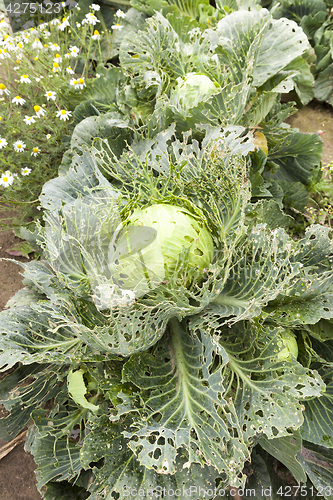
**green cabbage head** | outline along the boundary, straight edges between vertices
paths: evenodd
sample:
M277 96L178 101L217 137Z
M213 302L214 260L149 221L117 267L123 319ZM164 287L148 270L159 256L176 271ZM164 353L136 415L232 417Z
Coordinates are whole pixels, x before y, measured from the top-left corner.
M212 238L206 226L193 217L189 211L182 207L160 203L141 209L136 209L128 219L126 228L130 229L132 226L152 228L156 235L152 242L145 246L141 250L133 252L129 251L118 259L116 264L110 262L110 268L118 286L128 289L139 288L142 294L179 272L178 266L180 257L184 250L189 252L184 261L183 274L186 286L194 280L199 281L205 268L209 266L212 261L214 250Z
M171 104L175 105L180 111L186 111L198 105L202 101L206 100L212 94L217 91L217 87L208 76L194 73L188 73L184 79L178 78L178 85L171 94Z
M280 361L289 361L291 358L291 354L293 354L297 359L298 353L298 347L296 337L289 329L287 329L281 334L280 335L281 337L285 346L285 348L280 351L278 355L279 362Z

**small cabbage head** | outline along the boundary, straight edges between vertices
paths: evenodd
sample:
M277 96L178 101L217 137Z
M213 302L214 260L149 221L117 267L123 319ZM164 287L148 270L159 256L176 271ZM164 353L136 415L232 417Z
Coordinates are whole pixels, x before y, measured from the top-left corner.
M203 272L212 262L214 251L213 241L208 229L187 210L178 206L159 203L145 208L135 210L129 218L126 227L129 231L132 227L152 228L156 237L147 245L138 251L128 252L120 257L115 264L110 262L110 268L118 286L128 289L139 289L141 294L145 293L177 273L177 278L181 273L185 278L186 287L193 281L200 281ZM184 256L182 272L178 268L181 256Z
M291 354L293 354L297 359L298 355L298 347L296 337L289 329L285 329L283 333L280 334L280 335L285 346L285 348L280 351L278 355L278 360L281 361L290 361L291 359Z
M217 87L208 76L194 73L188 73L184 79L178 78L178 84L171 94L170 99L172 104L177 107L179 111L185 112L196 106L202 101L206 100L212 94L217 91Z

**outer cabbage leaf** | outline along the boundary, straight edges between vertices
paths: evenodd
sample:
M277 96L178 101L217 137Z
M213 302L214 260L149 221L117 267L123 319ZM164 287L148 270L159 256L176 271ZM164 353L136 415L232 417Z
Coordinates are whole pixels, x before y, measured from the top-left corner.
M288 436L290 429L298 429L303 421L301 401L322 394L325 388L323 381L316 371L306 369L293 358L289 361L278 361L278 354L284 347L278 328L265 328L256 322L252 325L247 323L239 322L230 329L224 326L219 330L213 325L212 332L216 341L221 345L228 354L229 361L224 371L226 391L224 397L232 397L239 422L243 422L242 427L244 439L249 439L252 435L263 433L270 439L278 437Z
M186 500L189 494L189 488L192 487L192 495L197 496L200 487L204 490L214 490L218 475L212 467L202 467L198 464L193 464L189 467L187 454L185 450L180 450L177 459L176 471L174 475L166 474L158 474L154 469L141 466L136 459L135 455L127 446L128 440L123 437L122 431L130 426L131 419L124 419L119 423L110 422L107 415L99 417L95 416L90 418L88 423L89 433L84 442L81 452L81 461L84 468L93 467L94 481L89 489L91 493L90 500L96 500L100 499L111 500L113 494L119 494L119 500L123 500L131 494L131 498L139 500L144 492L145 498L152 500L162 493L164 488L168 491L179 489L179 499ZM104 458L104 465L100 467L92 466L102 458ZM219 486L223 490L223 481Z
M326 101L333 106L333 93L332 88L333 68L333 64L331 64L320 73L315 82L315 98L321 101Z
M292 262L292 242L285 232L281 228L268 232L264 224L257 224L251 231L246 242L241 242L238 248L234 251L230 272L225 285L218 296L212 301L198 317L199 324L206 321L211 324L214 317L220 325L224 317L224 323L232 323L260 315L262 308L266 306L269 301L292 288L294 279L299 273L300 265Z
M301 464L297 461L296 455L302 450L302 440L298 430L291 436L268 440L267 438L261 437L259 441L260 446L268 452L268 453L276 458L286 466L294 476L298 483L302 482L306 483L306 475Z
M82 345L82 341L73 330L67 327L60 325L44 310L42 315L35 309L29 306L23 306L13 310L9 309L0 313L1 321L0 332L1 330L0 349L0 365L1 371L7 370L18 362L25 364L53 362L57 364L61 364L67 361L85 358L85 348L81 352Z
M7 411L10 411L9 415L0 419L0 431L1 439L9 441L13 439L24 429L31 419L31 414L34 409L39 407L52 399L59 392L59 384L58 380L59 374L58 369L49 365L44 365L35 363L30 368L19 366L11 373L6 375L1 384L0 401L4 406Z
M209 464L221 472L225 473L232 483L237 483L237 476L241 471L248 454L247 448L242 438L240 425L231 404L227 404L223 396L224 391L222 373L228 359L223 350L218 350L208 335L201 332L201 339L192 336L175 319L169 323L170 335L157 345L153 352L132 357L124 366L123 381L135 383L141 390L141 397L144 402L148 416L141 421L133 421L134 430L125 432L125 436L131 439L129 446L136 454L141 464L160 472L175 474L177 448L184 447L189 455L189 463ZM215 370L212 366L218 352L222 359ZM234 465L230 468L231 458ZM232 428L236 433L236 439Z
M168 85L170 80L186 74L188 64L181 50L181 42L177 34L173 29L167 19L159 13L147 21L147 29L138 33L134 42L131 33L123 40L120 49L120 61L123 71L132 76L131 86L138 88L140 97L153 97L156 93L160 94Z
M173 320L170 324L170 334L156 345L153 351L134 356L124 365L123 381L130 382L140 389L139 395L143 405L128 407L127 411L132 415L133 424L122 432L131 441L127 444L135 453L141 464L160 473L175 473L176 448L185 447L189 456L189 463L208 463L219 471L227 474L232 484L237 484L237 477L246 458L246 444L253 442L253 437L264 433L269 439L290 435L290 429L298 429L303 422L301 400L321 395L325 387L319 375L296 362L295 358L287 362L278 360L278 353L285 347L280 336L281 329L269 329L240 322L231 329L211 329L215 337L210 337L205 331L189 321L189 329ZM112 420L122 420L122 411L117 418L113 413ZM232 456L234 468L227 465ZM121 405L124 398L119 394Z
M265 309L266 321L273 321L286 326L293 326L305 324L315 324L322 318L330 320L333 316L331 303L333 299L332 288L333 283L332 262L332 243L328 236L328 228L317 225L307 229L305 237L297 242L294 251L293 262L299 262L303 266L300 271L298 277L294 279L292 285L286 294L282 294L270 303Z
M312 337L311 342L312 366L316 367L326 384L326 392L319 398L315 398L305 402L304 423L301 429L302 438L307 441L326 448L333 448L332 424L333 422L333 374L332 370L333 366L333 343L331 339L324 342L320 339Z
M317 490L326 500L330 500L333 486L333 451L329 449L318 446L308 442L303 443L302 451L297 453L297 460L301 463L309 478Z
M278 2L275 0L272 3L272 8L274 7L272 16L276 19L283 17L293 20L299 23L303 20L304 16L314 15L318 12L326 12L327 8L326 3L322 0L281 0Z
M81 471L82 467L80 460L80 448L78 441L83 440L85 436L84 424L87 414L87 410L79 409L66 401L67 397L67 391L59 391L55 399L55 404L51 411L37 410L32 414L35 424L29 430L25 447L27 451L33 454L37 465L37 487L39 490L50 481L60 481L69 480L77 477Z
M90 147L96 137L105 138L107 139L114 153L119 158L127 144L132 142L132 133L127 122L115 117L114 113L111 112L96 116L90 116L82 120L74 129L71 139L71 147L73 148L84 145Z

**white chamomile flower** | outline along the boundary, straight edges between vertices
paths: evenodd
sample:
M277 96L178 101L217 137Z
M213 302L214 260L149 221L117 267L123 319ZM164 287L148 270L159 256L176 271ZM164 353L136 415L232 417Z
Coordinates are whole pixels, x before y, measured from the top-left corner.
M12 45L12 44L14 41L13 37L12 37L8 34L7 33L4 37L3 45Z
M59 65L56 61L55 63L54 61L52 71L54 72L58 72L60 69Z
M47 134L46 137L47 141L48 140L51 138L51 134Z
M86 86L85 81L83 77L80 77L77 82L78 87L77 88L83 89L84 86Z
M7 51L6 49L1 49L0 47L0 59L4 59L8 57L10 57L10 56Z
M65 59L67 59L71 57L71 54L69 53L65 53L67 54L64 54Z
M81 27L81 23L77 22L76 23L76 27L79 28Z
M88 21L88 24L94 25L98 22L100 22L97 18L93 13L89 13L85 15L86 21L87 23Z
M97 72L95 76L97 77L95 78L99 78L102 76L98 73Z
M27 116L27 114L23 119L27 125L32 125L30 124L35 123L35 118L31 116Z
M9 24L3 19L1 19L0 22L0 30L6 30L9 26Z
M66 27L70 26L70 24L68 20L68 17L64 17L62 20L61 24L58 25L58 29L61 29L59 30L64 31Z
M124 26L119 24L119 23L115 23L117 24L111 26L112 29L114 30L118 30L120 31L123 27Z
M80 50L77 46L73 46L69 48L70 54L71 52L71 57L77 57L80 51Z
M72 112L64 109L60 110L56 113L56 115L57 117L64 121L69 120L69 119L72 114Z
M0 137L0 149L1 149L5 148L8 144L7 140L3 138Z
M21 169L21 174L22 176L26 176L30 174L31 170L30 168L26 167Z
M11 171L7 171L1 175L0 181L0 185L4 187L7 187L13 183L14 179L13 175L9 172Z
M32 47L34 50L39 49L43 49L43 46L39 39L37 39L32 43Z
M0 83L0 95L3 95L4 93L8 95L10 94L10 92L7 88L3 83Z
M26 83L30 84L31 82L30 78L26 75L22 75L20 78L20 82L22 83Z
M62 61L62 56L61 58L60 54L56 54L55 58L53 60L54 62L61 63Z
M116 16L119 18L125 18L126 16L126 15L122 10L118 9L116 13Z
M31 155L35 156L35 157L40 153L40 149L38 147L34 147L32 150Z
M72 68L71 67L67 67L66 70L67 73L70 74L74 74L74 72Z
M47 99L49 101L50 99L54 101L55 99L56 101L56 92L54 91L49 91L44 94L44 95Z
M94 33L91 38L94 40L99 40L101 37L101 35L100 35L98 30L94 30Z
M49 46L49 48L53 51L58 51L60 50L60 46L59 45L55 43L51 43Z
M22 105L26 102L25 99L24 99L19 96L17 96L12 99L12 103L14 103L18 105L18 104Z
M73 88L79 88L78 85L78 80L73 78L74 79L71 79L69 83L71 83L69 84L75 87Z
M50 31L46 31L46 29L43 33L44 38L49 38L51 36L51 32Z
M50 24L55 25L57 25L61 23L61 21L57 18L53 19L50 23Z
M38 105L34 105L34 110L38 118L44 116L46 113L46 111Z
M95 11L99 11L100 10L100 6L96 4L92 4L91 3L90 8Z
M13 145L15 151L18 152L24 152L24 150L26 146L27 145L23 142L18 140L19 141L16 141Z

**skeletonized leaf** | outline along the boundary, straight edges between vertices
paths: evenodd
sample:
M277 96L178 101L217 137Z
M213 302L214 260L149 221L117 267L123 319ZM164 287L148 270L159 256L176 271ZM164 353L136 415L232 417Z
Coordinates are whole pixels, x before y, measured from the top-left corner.
M219 350L209 337L201 331L201 339L192 336L177 321L173 320L170 323L170 336L166 337L157 346L153 353L145 353L131 358L124 366L124 381L130 381L141 389L141 397L148 415L143 421L133 421L134 431L128 430L124 435L131 439L129 446L136 454L141 464L160 473L175 473L177 449L182 446L188 451L190 463L208 464L216 468L218 472L224 472L232 482L237 482L237 476L241 471L247 456L246 448L243 442L238 421L232 406L227 404L223 397L224 392L222 371L228 361L223 349ZM221 359L216 368L212 368L218 351ZM234 438L231 428L237 429L238 438ZM229 467L232 458L234 467Z

